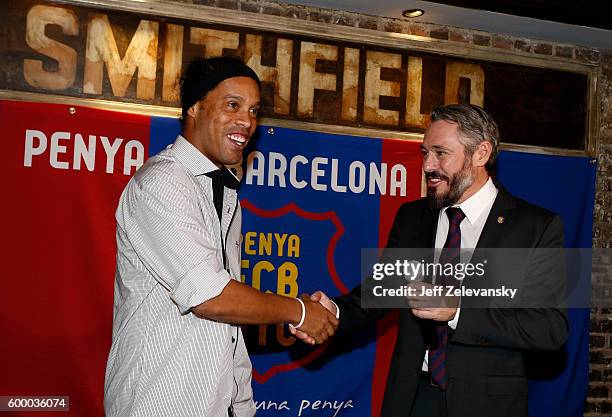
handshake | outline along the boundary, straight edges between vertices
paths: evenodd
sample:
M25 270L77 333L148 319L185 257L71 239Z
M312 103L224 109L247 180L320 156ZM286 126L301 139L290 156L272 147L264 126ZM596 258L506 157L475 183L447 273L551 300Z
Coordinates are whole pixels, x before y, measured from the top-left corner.
M334 335L339 323L338 317L339 313L337 305L322 291L317 291L311 295L304 294L298 299L303 306L301 320L294 325L290 323L290 331L293 336L309 344L321 344ZM413 315L422 319L437 321L449 321L455 317L458 305L458 297L452 297L422 295L428 293L434 293L435 285L419 282L410 285L417 295L407 297Z
M297 338L309 344L320 344L326 341L329 337L333 336L339 324L338 315L338 308L332 300L328 296L319 290L311 295L303 294L297 299L302 306L302 314L301 319L297 324L289 326L291 334Z
M301 321L294 325L290 325L290 331L293 336L309 344L321 344L334 335L339 323L338 319L339 313L337 305L322 291L317 291L311 295L303 294L299 299L303 305ZM457 297L422 295L426 293L433 293L436 286L426 283L419 282L410 285L417 295L407 297L412 314L418 318L442 322L451 320L455 317L459 303Z

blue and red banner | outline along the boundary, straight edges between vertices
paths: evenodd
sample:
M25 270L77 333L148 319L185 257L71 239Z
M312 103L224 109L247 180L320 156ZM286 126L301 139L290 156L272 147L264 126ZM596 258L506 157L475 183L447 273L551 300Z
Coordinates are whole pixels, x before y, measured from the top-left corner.
M384 246L397 208L404 202L420 198L422 159L418 142L336 135L279 128L260 127L252 145L246 152L247 161L240 193L243 215L243 281L261 290L291 296L322 290L331 296L347 292L360 282L360 248ZM366 331L340 354L335 346L311 348L292 338L284 326L260 326L244 329L253 364L253 382L259 415L331 415L356 416L375 415L379 413L394 337L391 325L381 324ZM155 147L161 149L178 134L178 126L167 119L157 119L152 122ZM377 331L386 335L376 342Z
M121 191L138 166L175 139L180 127L177 120L62 105L0 101L0 120L5 129L7 166L5 203L1 207L6 231L2 254L2 290L0 294L0 336L4 343L0 360L0 395L70 395L70 415L103 416L102 402L104 371L111 335L115 253L114 212ZM316 133L289 129L261 127L246 153L240 197L243 212L242 281L261 290L292 296L321 289L331 296L346 292L360 282L360 249L383 246L398 205L421 196L421 158L418 142ZM253 326L244 330L253 364L253 383L259 416L378 416L396 330L392 316L357 337L313 348L294 340L284 326ZM515 194L562 214L568 247L590 247L595 168L587 159L504 152L500 158L499 178ZM563 373L553 380L533 382L529 404L534 416L579 416L586 393L588 370L588 313L574 311L572 315L572 337L567 346L567 361ZM580 394L550 396L551 390Z

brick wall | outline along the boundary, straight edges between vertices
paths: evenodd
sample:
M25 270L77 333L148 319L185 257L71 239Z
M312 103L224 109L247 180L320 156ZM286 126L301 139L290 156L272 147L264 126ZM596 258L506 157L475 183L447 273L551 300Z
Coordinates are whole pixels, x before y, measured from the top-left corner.
M569 58L578 62L598 64L601 76L598 85L600 120L598 163L593 235L593 248L612 248L612 53L584 47L523 38L439 25L411 22L407 20L382 17L261 0L182 0L186 2L268 15L288 17L296 19L389 32L396 32L433 38L461 44L469 44L484 48L514 50L539 55ZM592 417L612 415L612 309L600 309L592 309L590 328L590 380L588 397L585 409L585 416ZM599 258L594 266L594 279L599 280L605 279L612 284L612 256Z
M612 53L605 53L601 55L600 102L600 125L599 150L594 217L593 246L597 248L612 248ZM590 384L585 416L612 415L612 309L606 308L592 309L591 315L590 338ZM612 258L608 256L602 256L593 267L593 279L601 282L612 283Z
M178 0L183 2L268 15L286 17L302 20L390 32L394 32L421 36L484 47L504 49L512 49L538 55L572 58L579 62L599 63L601 59L600 51L594 49L523 38L446 26L432 24L412 22L406 19L398 19L327 9L288 4L266 0Z

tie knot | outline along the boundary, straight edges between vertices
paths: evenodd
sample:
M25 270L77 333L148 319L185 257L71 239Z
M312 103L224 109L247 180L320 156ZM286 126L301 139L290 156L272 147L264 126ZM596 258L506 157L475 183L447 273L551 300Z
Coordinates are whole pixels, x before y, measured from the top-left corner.
M446 210L446 214L451 224L459 225L463 220L466 216L464 212L458 207L451 207Z

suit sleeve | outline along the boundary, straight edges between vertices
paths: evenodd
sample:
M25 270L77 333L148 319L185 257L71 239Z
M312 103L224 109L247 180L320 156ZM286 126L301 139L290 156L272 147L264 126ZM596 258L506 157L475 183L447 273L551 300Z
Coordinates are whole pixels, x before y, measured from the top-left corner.
M457 327L451 338L453 343L508 348L524 350L557 350L564 344L568 335L569 327L565 308L541 302L542 308L468 308L462 309ZM565 293L565 265L557 259L550 259L550 253L562 253L563 241L562 223L558 216L554 216L545 227L533 253L544 253L531 259L526 270L525 282L527 291L534 288L545 289L551 300L563 300ZM538 248L558 248L560 251L537 251Z
M340 314L339 321L340 323L338 331L339 334L352 332L370 324L380 319L390 312L392 309L387 307L371 308L362 308L362 291L367 291L370 286L375 285L375 281L369 276L364 279L362 284L357 286L349 293L332 299L339 306ZM404 221L410 216L405 211L405 205L398 210L388 237L388 241L382 256L382 262L388 261L390 255L388 249L400 248L402 245L402 233L406 233Z

